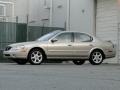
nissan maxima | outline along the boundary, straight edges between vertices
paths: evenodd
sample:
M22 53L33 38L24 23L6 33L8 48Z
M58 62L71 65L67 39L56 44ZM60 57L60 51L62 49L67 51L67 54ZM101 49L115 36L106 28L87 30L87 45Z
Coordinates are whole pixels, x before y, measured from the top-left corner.
M85 33L70 31L61 31L57 30L47 34L34 41L29 42L17 43L9 45L6 47L3 53L4 57L10 59L14 61L18 64L25 64L28 62L33 65L38 65L47 60L53 60L58 61L56 60L67 61L73 61L73 63L77 65L81 65L85 63L86 60L90 60L88 61L93 65L99 65L107 58L111 58L115 57L116 53L115 47L113 43L112 42L104 41L101 40L91 35L89 35Z

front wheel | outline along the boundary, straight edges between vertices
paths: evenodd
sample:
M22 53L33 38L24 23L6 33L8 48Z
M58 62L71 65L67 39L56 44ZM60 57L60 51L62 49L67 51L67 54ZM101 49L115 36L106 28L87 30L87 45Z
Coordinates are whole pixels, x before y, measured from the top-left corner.
M33 49L29 54L28 59L30 63L30 64L35 65L39 65L43 62L44 56L41 50L39 49Z
M103 61L103 53L101 52L102 51L96 50L92 52L90 56L89 62L93 65L100 65Z
M85 63L85 60L76 60L72 62L76 65L81 65Z

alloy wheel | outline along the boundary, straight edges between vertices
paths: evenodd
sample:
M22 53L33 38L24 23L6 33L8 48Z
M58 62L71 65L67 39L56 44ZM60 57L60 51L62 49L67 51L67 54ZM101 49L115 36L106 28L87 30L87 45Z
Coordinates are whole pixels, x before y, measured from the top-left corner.
M102 55L101 51L97 50L93 52L92 51L90 58L90 60L89 60L91 64L96 65L98 65L102 63L103 61L103 53Z
M38 65L41 64L44 58L42 51L38 49L34 49L30 52L29 57L29 62L34 65Z

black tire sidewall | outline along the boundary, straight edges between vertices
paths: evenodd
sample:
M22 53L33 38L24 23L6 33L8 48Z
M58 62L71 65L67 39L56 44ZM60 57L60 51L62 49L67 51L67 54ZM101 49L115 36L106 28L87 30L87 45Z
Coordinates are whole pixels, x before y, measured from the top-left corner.
M85 60L76 60L72 62L76 65L83 65L85 62Z

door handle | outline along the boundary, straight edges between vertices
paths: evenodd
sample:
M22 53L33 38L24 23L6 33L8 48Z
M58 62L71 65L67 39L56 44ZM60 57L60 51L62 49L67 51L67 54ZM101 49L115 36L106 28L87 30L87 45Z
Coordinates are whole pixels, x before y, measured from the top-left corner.
M71 46L73 45L69 45L67 46Z
M89 44L89 46L93 46L93 44Z

